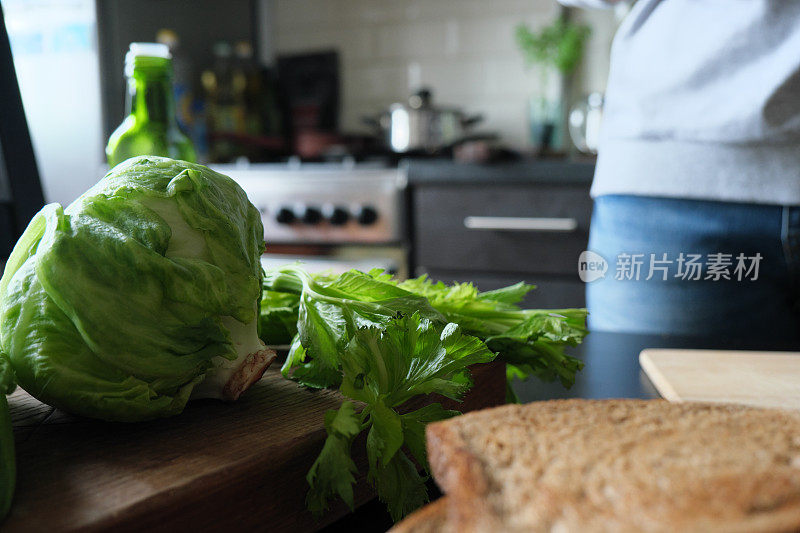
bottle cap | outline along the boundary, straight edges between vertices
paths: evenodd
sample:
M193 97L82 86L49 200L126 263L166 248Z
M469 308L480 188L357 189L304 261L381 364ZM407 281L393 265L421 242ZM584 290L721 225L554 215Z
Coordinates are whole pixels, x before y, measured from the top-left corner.
M171 60L171 54L167 45L159 43L135 42L129 44L129 49L125 58L125 75L131 77L135 66L150 66L150 63L161 66L167 63ZM148 61L154 59L157 61Z

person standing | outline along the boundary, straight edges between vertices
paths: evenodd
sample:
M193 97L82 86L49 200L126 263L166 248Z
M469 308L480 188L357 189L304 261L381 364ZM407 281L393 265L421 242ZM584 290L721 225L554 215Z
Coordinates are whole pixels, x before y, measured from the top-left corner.
M794 342L800 340L800 52L800 2L788 0L638 0L614 36L598 157L591 193L595 201L588 248L602 256L610 265L606 277L586 285L590 330L767 339ZM560 0L563 5L588 7L614 5L614 0Z

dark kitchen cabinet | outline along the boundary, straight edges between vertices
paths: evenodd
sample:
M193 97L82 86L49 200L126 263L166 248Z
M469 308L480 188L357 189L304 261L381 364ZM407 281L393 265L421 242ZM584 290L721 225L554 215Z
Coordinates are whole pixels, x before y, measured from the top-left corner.
M412 174L410 195L412 231L412 271L417 275L426 273L433 279L447 282L472 281L482 290L489 290L524 280L538 286L523 303L527 306L540 308L581 307L585 306L584 287L578 276L578 257L587 247L592 204L589 194L590 170L585 179L556 182L549 180L519 180L495 183L478 180L426 180L414 182Z
M500 275L476 272L460 271L426 270L422 269L417 271L419 274L427 273L432 280L439 280L447 283L460 282L471 282L481 290L491 290L507 286L522 281L535 285L536 289L528 293L521 305L527 308L553 309L558 308L585 307L584 284L578 280L565 279L561 277L536 275L532 274Z

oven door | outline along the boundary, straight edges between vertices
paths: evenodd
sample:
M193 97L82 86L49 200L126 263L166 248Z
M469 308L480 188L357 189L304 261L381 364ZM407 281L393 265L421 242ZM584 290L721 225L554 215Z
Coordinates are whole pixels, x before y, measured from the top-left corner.
M262 265L265 270L299 262L311 273L328 272L338 274L354 269L365 272L378 267L402 279L407 278L408 274L407 250L402 246L373 246L342 246L330 248L323 248L311 246L295 246L290 250L282 249L280 253L270 252L264 254L261 259Z

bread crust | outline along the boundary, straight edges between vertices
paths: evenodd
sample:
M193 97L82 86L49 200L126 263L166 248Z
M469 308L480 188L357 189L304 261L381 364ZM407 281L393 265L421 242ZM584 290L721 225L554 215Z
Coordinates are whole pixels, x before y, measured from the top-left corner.
M673 404L660 400L557 400L526 405L511 405L480 411L427 426L429 460L434 478L447 496L447 523L456 531L699 531L800 531L800 413L715 404Z
M454 531L476 531L489 530L499 526L494 518L498 514L490 508L487 498L489 490L488 477L478 456L469 448L455 425L440 423L432 423L427 426L426 431L427 452L432 475L441 489L447 496L447 522Z

